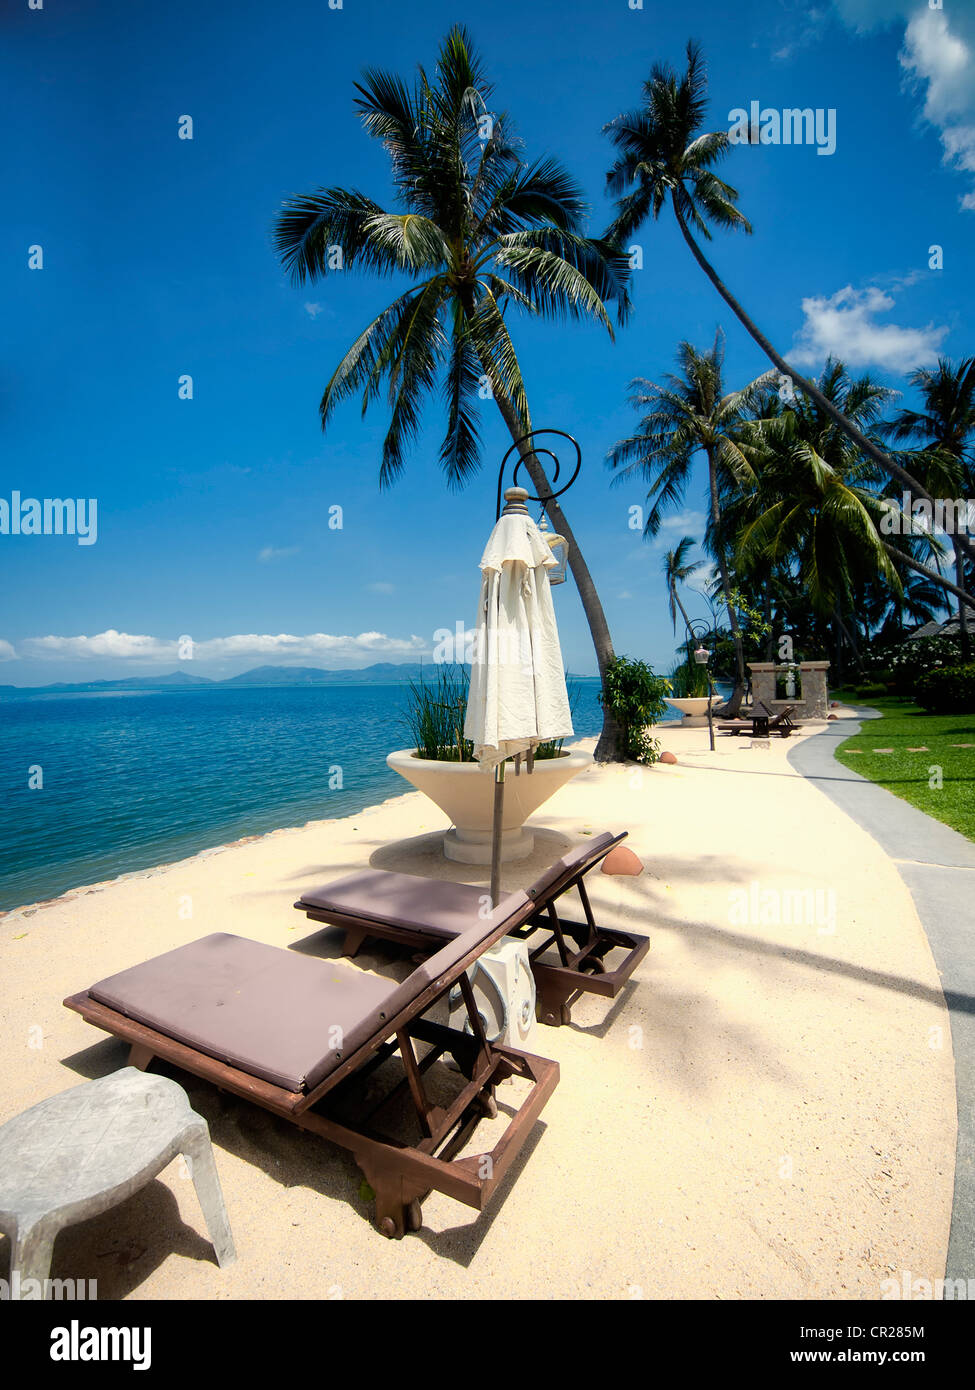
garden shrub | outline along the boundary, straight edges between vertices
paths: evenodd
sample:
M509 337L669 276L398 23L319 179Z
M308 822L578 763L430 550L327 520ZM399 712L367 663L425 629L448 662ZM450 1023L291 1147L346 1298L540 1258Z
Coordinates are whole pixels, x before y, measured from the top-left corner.
M862 674L870 681L884 681L890 691L896 694L910 695L915 693L918 681L929 672L947 666L959 665L961 658L961 645L957 638L944 635L908 640L893 646L889 644L868 646L861 654Z
M915 692L916 700L931 713L975 713L975 661L964 665L942 667L929 672L918 680Z
M670 682L665 678L657 676L647 663L618 655L605 667L604 688L600 693L600 702L609 707L621 731L624 756L638 762L652 764L660 758L659 741L647 735L646 727L656 721L666 710L665 695L671 692Z

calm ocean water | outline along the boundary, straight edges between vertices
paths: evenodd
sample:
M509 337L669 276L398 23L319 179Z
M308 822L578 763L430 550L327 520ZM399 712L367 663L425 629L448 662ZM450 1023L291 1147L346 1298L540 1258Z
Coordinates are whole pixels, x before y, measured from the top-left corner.
M364 685L273 688L227 688L89 695L47 695L0 703L0 911L57 895L73 887L185 857L243 836L350 814L410 788L385 765L385 754L409 743L404 721L407 690L402 686ZM577 737L594 736L602 724L595 679L570 683ZM31 767L41 768L44 787L31 790L27 784ZM342 787L329 790L330 769L341 768Z

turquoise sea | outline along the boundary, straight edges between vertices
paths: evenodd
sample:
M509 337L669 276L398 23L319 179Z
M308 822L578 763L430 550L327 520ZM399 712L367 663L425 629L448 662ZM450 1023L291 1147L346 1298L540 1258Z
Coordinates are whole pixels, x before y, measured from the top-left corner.
M244 836L349 814L410 789L385 763L386 753L409 743L404 721L407 688L399 685L260 687L33 695L0 703L0 911L55 896L74 887L181 858ZM570 682L576 736L595 736L601 726L596 679Z

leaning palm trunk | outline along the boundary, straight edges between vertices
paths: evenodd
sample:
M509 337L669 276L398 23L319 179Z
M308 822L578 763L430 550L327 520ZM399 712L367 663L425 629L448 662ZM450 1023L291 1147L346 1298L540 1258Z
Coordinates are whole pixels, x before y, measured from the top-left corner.
M693 237L675 200L672 204L681 233L696 261L755 342L783 375L788 377L866 454L901 483L903 487L933 506L934 500L925 488L865 435L810 381L794 370L761 332L723 282L702 252ZM966 556L975 560L975 548L968 538L959 535L955 540ZM963 586L953 591L967 597Z
M971 646L969 630L969 605L967 601L959 596L958 601L959 630L962 659L966 664L971 657ZM964 560L956 542L954 547L956 580L960 586L964 586L965 581L964 570Z
M918 561L904 551L898 549L887 541L882 541L884 548L893 558L926 577L949 593L955 595L961 603L972 606L972 599L970 593L963 587L950 581L942 575Z
M564 536L569 546L569 562L594 644L600 681L605 692L605 669L614 657L614 650L603 608L589 570L573 532L557 500L549 497L543 504L554 529ZM495 390L495 400L513 441L519 445L519 452L538 496L543 499L552 490L544 472L529 444L521 442L527 431L514 407L501 390ZM608 704L603 704L603 726L594 755L597 761L613 761L617 759L621 732Z
M691 623L688 615L676 590L676 585L671 585L671 593L683 619L687 632L691 633Z
M736 667L736 686L745 687L745 672L742 635L731 594L730 575L724 546L720 539L720 508L718 492L716 468L712 450L708 448L707 453L712 516L716 539L715 550L728 617L735 647Z

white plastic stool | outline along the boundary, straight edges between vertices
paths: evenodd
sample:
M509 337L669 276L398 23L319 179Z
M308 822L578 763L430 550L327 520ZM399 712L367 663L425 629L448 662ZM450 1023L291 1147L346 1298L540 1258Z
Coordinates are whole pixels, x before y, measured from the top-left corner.
M11 1294L28 1279L40 1281L46 1295L54 1240L61 1229L98 1214L125 1200L159 1173L179 1153L186 1157L219 1266L231 1264L236 1254L205 1120L191 1109L186 1093L173 1081L129 1067L53 1096L0 1126L0 1229L11 1238Z

